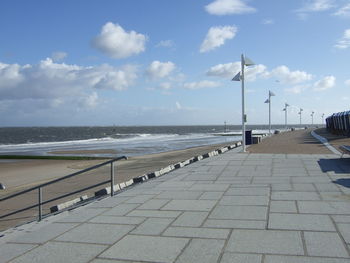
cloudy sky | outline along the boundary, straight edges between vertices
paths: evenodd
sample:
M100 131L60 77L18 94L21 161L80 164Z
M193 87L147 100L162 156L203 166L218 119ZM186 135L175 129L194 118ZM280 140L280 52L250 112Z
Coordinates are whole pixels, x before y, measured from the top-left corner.
M242 52L257 64L246 69L246 108L249 124L266 124L268 120L268 105L264 103L270 90L277 95L272 98L272 123L284 123L283 104L288 103L289 123L299 123L298 109L303 108L303 123L311 123L311 112L315 111L314 122L320 124L322 114L328 115L334 112L349 110L350 96L350 0L129 0L56 0L1 0L0 8L0 126L60 126L83 125L167 125L218 124L241 124L241 96L240 83L230 81L240 69L240 56Z

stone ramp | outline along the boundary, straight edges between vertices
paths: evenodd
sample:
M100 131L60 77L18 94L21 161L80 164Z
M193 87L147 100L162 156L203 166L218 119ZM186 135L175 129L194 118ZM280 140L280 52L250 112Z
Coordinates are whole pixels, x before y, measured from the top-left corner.
M101 263L122 262L211 262L304 263L335 263L350 262L350 159L339 159L338 155L278 154L242 154L231 151L224 154L203 160L160 177L135 186L119 194L44 220L6 231L0 239L0 262L97 262Z

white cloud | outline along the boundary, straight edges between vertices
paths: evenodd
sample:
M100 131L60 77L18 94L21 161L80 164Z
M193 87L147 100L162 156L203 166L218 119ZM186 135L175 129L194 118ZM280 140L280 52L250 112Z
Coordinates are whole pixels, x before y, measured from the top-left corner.
M330 9L334 7L334 0L308 0L303 7L297 10L297 12L303 12L301 13L308 12L316 12L325 11Z
M39 64L31 65L6 64L0 63L0 100L37 99L45 99L56 100L55 105L61 98L68 98L85 96L95 89L103 89L122 90L127 88L133 84L137 78L137 68L134 66L125 66L121 68L116 68L109 65L104 65L92 67L85 67L74 65L70 65L62 63L54 63L49 57L45 60L41 60ZM94 96L89 99L91 106L94 100Z
M141 53L141 52L145 51L145 45L147 38L145 35L138 33L134 31L126 32L121 26L117 24L113 24L112 22L107 22L102 28L101 32L98 36L93 39L93 46L109 56L117 59L124 58Z
M192 90L196 89L209 88L214 88L220 86L220 84L221 83L212 81L204 80L205 81L194 82L184 83L183 87L186 89L190 89Z
M216 0L204 7L209 14L216 15L225 15L238 14L251 13L256 12L256 9L247 5L245 0Z
M182 108L181 104L177 101L176 101L175 105L176 103L176 108L179 110L183 109Z
M346 29L343 34L343 37L336 43L334 47L340 49L346 49L350 47L350 29Z
M344 17L350 17L350 3L349 3L345 5L339 9L334 13L334 15Z
M156 46L157 47L161 47L170 48L175 46L175 43L171 40L163 40L159 42Z
M272 77L277 78L279 82L280 81L285 84L296 84L311 80L313 76L310 74L304 71L300 71L298 70L294 71L290 71L290 69L286 66L282 65L282 66L277 67L270 72L266 73L265 76L268 77Z
M97 106L98 102L98 94L95 92L92 93L86 97L82 98L81 103L82 106L84 107L91 108L95 108Z
M262 22L262 24L267 25L269 25L274 24L274 20L270 19L263 19Z
M159 88L163 90L170 90L172 86L170 82L164 82L159 84Z
M231 39L235 37L237 31L237 27L235 26L219 26L217 27L211 27L208 32L204 40L201 45L200 50L201 53L210 51L224 44L227 39Z
M241 62L232 62L234 63L219 64L210 68L206 73L207 76L213 76L231 79L241 70ZM248 81L254 81L257 77L259 75L264 74L266 70L266 66L259 64L260 65L256 65L246 68L245 73L245 79Z
M316 91L323 91L334 87L335 85L336 78L333 76L327 76L322 79L318 81L314 84L314 88L312 88Z
M55 51L57 52L53 52L51 56L52 60L56 62L60 61L67 57L68 54L65 52L59 51Z
M176 68L175 64L169 61L167 62L153 61L146 70L146 73L150 79L157 79L166 77Z
M304 91L308 89L311 86L305 85L299 85L295 86L291 88L286 88L285 91L291 93L295 94L299 94Z
M349 79L345 81L345 85L349 86L350 88L350 79Z

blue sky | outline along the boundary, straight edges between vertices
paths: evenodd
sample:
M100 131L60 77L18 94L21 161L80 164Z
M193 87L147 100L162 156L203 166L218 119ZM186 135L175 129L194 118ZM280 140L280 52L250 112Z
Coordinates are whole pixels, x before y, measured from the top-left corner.
M277 95L272 98L272 124L284 123L283 105L288 102L288 123L299 123L299 109L303 108L302 123L311 123L311 114L314 110L314 123L320 123L322 114L326 116L339 111L349 110L350 94L350 0L344 0L175 0L88 0L62 1L38 0L33 1L1 0L0 5L0 126L60 126L83 125L184 125L241 123L241 96L240 83L230 81L238 71L241 52L257 64L246 69L246 112L248 116L248 124L268 124L268 105L264 103L270 90Z

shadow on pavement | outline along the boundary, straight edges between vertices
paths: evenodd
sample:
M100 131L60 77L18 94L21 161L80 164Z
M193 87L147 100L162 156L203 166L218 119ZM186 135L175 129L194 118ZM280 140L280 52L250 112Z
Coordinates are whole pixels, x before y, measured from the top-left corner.
M341 185L345 187L350 188L350 178L340 178L342 179L338 179L334 181L332 181L333 183Z
M322 170L322 172L331 172L331 171L338 174L346 173L350 173L350 158L339 158L335 159L320 159L318 162L319 165Z

